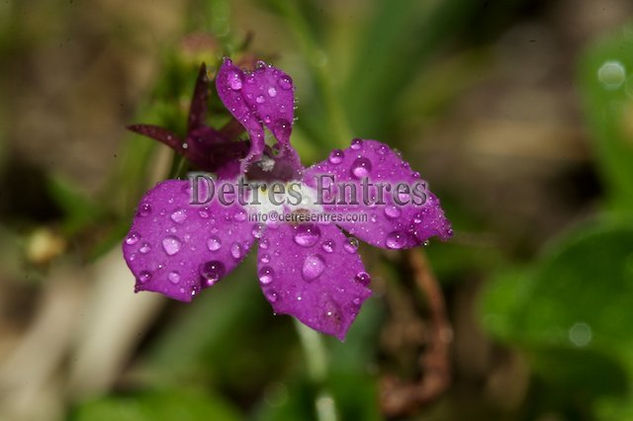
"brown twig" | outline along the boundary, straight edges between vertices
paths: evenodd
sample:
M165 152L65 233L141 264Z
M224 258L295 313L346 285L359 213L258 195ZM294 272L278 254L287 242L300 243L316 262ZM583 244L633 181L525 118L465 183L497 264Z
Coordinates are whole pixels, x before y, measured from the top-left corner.
M448 388L451 378L450 355L450 344L452 340L452 330L446 312L443 294L437 282L423 253L415 250L407 250L405 256L414 278L416 286L425 294L428 303L430 323L430 335L429 346L420 357L419 363L423 371L423 376L418 383L405 384L394 376L388 376L382 379L380 402L383 413L388 416L394 416L410 414L423 405L434 401Z

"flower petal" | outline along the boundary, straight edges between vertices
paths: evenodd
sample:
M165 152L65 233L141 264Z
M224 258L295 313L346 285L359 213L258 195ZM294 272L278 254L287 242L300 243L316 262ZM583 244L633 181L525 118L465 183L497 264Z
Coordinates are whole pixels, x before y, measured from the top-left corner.
M279 143L279 149L282 154L290 148L290 138L294 115L294 90L292 79L282 71L271 66L261 63L254 72L250 73L245 72L233 64L231 60L225 59L217 74L216 85L219 96L224 104L238 121L240 121L248 132L251 140L251 150L246 160L250 162L261 156L264 150L264 132L262 124L266 126L273 134Z
M310 327L343 340L351 324L356 317L364 300L370 296L371 292L367 287L370 280L364 269L363 264L354 247L350 247L347 239L334 224L304 224L296 226L283 224L278 226L269 225L263 235L258 252L258 276L263 292L276 313L292 315Z
M207 108L208 84L209 82L207 74L206 66L203 62L200 67L196 81L192 98L190 105L188 121L188 127L187 131L188 133L203 126L205 116Z
M236 267L246 255L254 240L252 233L252 224L241 217L247 215L240 205L224 207L215 200L204 206L190 204L190 181L166 180L149 191L140 202L130 230L123 243L123 253L127 263L136 278L136 291L145 290L159 292L169 297L183 301L188 301L203 288L212 285Z
M397 249L413 247L422 243L432 236L437 236L444 241L452 235L450 223L445 217L438 198L426 189L426 184L399 155L385 144L372 140L353 139L351 146L344 151L338 150L333 151L328 159L307 169L304 175L304 182L313 188L317 187L316 177L320 175L334 175L334 183L329 179L324 179L323 186L328 188L326 183L330 183L333 195L324 195L324 201L338 200L339 196L338 185L342 182L354 183L357 191L358 204L324 205L324 209L329 212L364 213L368 216L366 222L340 222L336 223L353 235L377 247ZM367 188L371 199L379 199L376 183L383 183L393 190L388 192L386 186L383 190L384 204L365 204L362 199L363 187L361 181L364 177L375 186ZM410 193L397 194L395 190L398 183L405 183L411 187ZM417 197L412 191L417 182L419 194ZM347 188L345 194L349 202L351 189ZM418 204L412 203L415 198ZM396 203L394 197L401 202Z
M146 124L136 124L127 126L127 129L136 133L149 137L162 143L168 146L177 152L184 155L185 151L182 146L183 143L179 136L173 132L167 129L158 126Z
M211 172L225 173L224 168L233 168L248 152L249 146L247 141L232 141L224 139L219 132L206 126L203 126L189 133L187 140L187 147L184 153L185 157L196 166L203 170ZM237 168L239 171L239 164Z

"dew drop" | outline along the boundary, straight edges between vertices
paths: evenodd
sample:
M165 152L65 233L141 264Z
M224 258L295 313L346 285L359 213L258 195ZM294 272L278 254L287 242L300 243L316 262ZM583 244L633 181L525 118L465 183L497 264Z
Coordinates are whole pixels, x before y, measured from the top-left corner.
M152 208L150 204L148 203L144 203L140 205L139 208L138 212L139 216L146 216L150 214L152 210Z
M140 237L138 233L134 232L131 232L126 238L125 242L129 245L133 245L137 243Z
M141 271L139 275L138 280L142 283L149 281L151 279L152 275L149 271Z
M327 240L322 244L322 248L325 252L330 253L334 252L335 248L335 242L332 240Z
M258 273L259 280L261 284L265 285L269 284L273 281L274 277L274 270L269 266L265 266L260 269Z
M203 208L199 210L198 213L201 218L205 219L209 218L210 215L208 210L207 208Z
M265 102L265 97L262 95L258 95L256 98L256 102L259 104L261 104Z
M225 267L223 263L215 260L204 263L200 268L200 273L202 280L202 285L208 287L213 285L225 274Z
M283 119L279 119L274 123L273 130L274 134L279 138L286 138L290 136L291 126L289 122L287 120Z
M277 91L274 87L270 87L267 92L270 97L275 97L277 95Z
M354 253L358 250L359 244L358 240L354 237L350 237L345 240L343 247L346 251L350 253Z
M231 254L235 259L240 259L238 258L242 257L242 247L237 243L233 243L230 250Z
M400 217L401 213L400 209L397 207L393 205L389 205L385 207L384 212L387 217L394 219Z
M242 222L246 220L247 215L245 211L244 210L240 210L233 215L233 219L238 222Z
M278 81L279 86L283 89L286 90L287 90L291 89L292 85L292 84L291 80L289 76L283 75Z
M380 145L378 148L378 153L381 155L385 155L387 153L388 149L389 148L385 145Z
M212 236L214 237L209 238L207 242L207 248L211 251L216 251L220 249L222 244L221 245L221 241L218 237Z
M173 271L168 274L168 279L172 284L176 284L179 283L180 279L180 275L179 272L175 271Z
M344 153L342 150L338 149L334 149L330 154L328 160L329 158L329 162L333 164L337 164L341 163L344 157Z
M235 72L231 72L228 77L229 85L233 90L240 90L242 87L242 82L241 78L239 74Z
M364 286L368 286L370 284L371 280L371 279L370 275L366 272L362 271L363 272L358 272L355 276L355 281L359 283Z
M260 242L260 248L264 249L268 249L269 247L269 241L266 239L262 239Z
M146 254L150 252L151 251L151 247L148 242L144 242L139 249L139 252L143 254Z
M278 300L278 294L274 291L270 291L265 294L269 302L274 303Z
M313 224L302 224L295 227L295 231L294 240L298 245L305 247L310 247L314 245L319 239L321 234L320 230L318 226Z
M259 258L260 263L266 264L270 262L270 255L269 255L266 253L265 253L261 255L260 260Z
M162 244L163 248L167 255L171 256L179 252L182 244L180 240L177 237L173 236L168 236L163 239Z
M172 213L170 217L174 222L179 223L183 223L186 219L187 218L186 211L183 209L178 209Z
M394 231L387 235L386 240L386 244L388 248L395 249L401 249L406 243L406 238L403 233L398 231Z
M302 269L302 273L304 280L309 282L319 277L323 272L325 268L325 262L321 256L317 254L307 256L304 261Z
M350 146L352 150L360 150L362 146L362 140L357 138L358 139L353 139Z
M254 226L251 232L253 238L258 239L262 237L263 229L262 225L260 224L258 224Z
M362 157L358 158L354 161L350 170L352 176L358 179L368 176L372 168L371 162L366 158Z

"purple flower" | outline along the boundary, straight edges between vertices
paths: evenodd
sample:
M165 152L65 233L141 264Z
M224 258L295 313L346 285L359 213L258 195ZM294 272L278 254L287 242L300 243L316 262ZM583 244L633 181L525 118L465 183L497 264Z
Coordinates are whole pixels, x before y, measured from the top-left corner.
M190 182L182 180L165 180L149 191L140 202L130 231L123 244L124 257L136 278L136 291L155 291L179 300L188 301L204 288L212 286L229 273L242 261L255 242L259 240L258 261L258 280L265 296L271 304L275 313L292 315L310 327L343 340L362 304L372 293L368 288L370 279L357 252L358 242L354 237L347 237L339 228L377 247L392 249L410 248L422 244L434 235L446 240L453 234L436 196L427 191L425 204L397 206L392 195L385 195L386 205L365 205L363 201L354 204L321 206L323 211L345 215L361 211L369 217L365 222L312 223L296 224L284 223L263 225L250 222L247 216L248 208L237 203L226 207L215 200L204 206L190 204ZM323 174L335 177L336 182L348 182L362 188L361 179L395 184L421 182L420 176L388 146L377 141L354 139L348 149L332 151L327 160L304 169L290 143L294 112L294 89L292 79L279 69L261 63L253 73L245 72L226 59L217 73L216 85L220 100L249 133L251 147L246 151L245 144L223 140L218 132L201 125L203 105L191 106L196 110L187 140L189 148L177 150L203 169L217 171L218 179L231 180L242 174L257 180L299 180L308 188L315 188L316 177ZM278 143L271 148L265 145L265 127L271 131ZM219 144L231 152L230 156L214 157ZM160 134L135 129L165 142L163 128ZM193 103L202 95L197 88ZM337 193L338 186L333 184L333 193Z

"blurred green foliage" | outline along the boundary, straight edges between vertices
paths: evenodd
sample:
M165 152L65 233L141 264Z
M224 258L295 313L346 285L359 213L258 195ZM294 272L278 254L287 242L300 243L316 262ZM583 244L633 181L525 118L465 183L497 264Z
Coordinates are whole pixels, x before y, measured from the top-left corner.
M480 325L497 341L526 357L530 368L530 390L514 416L530 420L551 412L570 419L633 419L633 411L633 189L633 28L621 28L616 34L594 44L578 62L578 86L591 136L593 156L606 192L600 199L600 210L591 220L568 227L535 257L520 255L488 244L459 241L427 249L435 272L448 292L467 276L489 280L479 303ZM308 371L309 359L287 317L274 318L254 281L255 265L252 256L211 293L203 294L183 312L168 307L136 354L130 370L139 380L128 391L124 386L103 397L79 403L72 408L70 420L209 420L319 420L318 401L331 398L340 420L382 420L378 404L382 324L388 313L382 296L368 301L344 344L325 338L327 369L323 377L315 378ZM433 118L443 112L443 108L475 81L488 61L487 41L529 1L485 2L485 6L469 0L417 1L372 0L365 3L363 20L341 24L316 0L259 0L251 2L273 14L278 30L289 36L301 63L297 66L305 83L292 140L306 165L323 158L331 148L346 146L352 136L377 138L404 149L410 146L401 132L409 120ZM46 190L61 213L60 230L73 246L70 251L95 259L120 244L140 195L156 180L151 168L159 148L150 140L129 133L125 138L104 190L92 197L58 174L46 174ZM217 43L215 49L190 55L175 42L165 46L156 80L130 122L157 124L184 135L187 110L200 59L208 63L211 73L225 54L241 58L251 52L241 33L231 26L232 3L227 0L192 0L188 4L183 32L207 31ZM25 6L17 1L0 3L0 54L8 54L37 41L9 21L21 19ZM487 220L457 198L440 195L457 232L485 233ZM218 128L229 119L211 88L208 123ZM376 272L390 274L388 282L397 282L399 273L388 260L366 259ZM5 157L4 135L5 105L0 105L0 159ZM163 178L174 174L182 167L175 156ZM70 19L71 9L63 9L58 19ZM10 232L11 244L19 242L17 234ZM457 44L462 47L456 54L451 48Z

